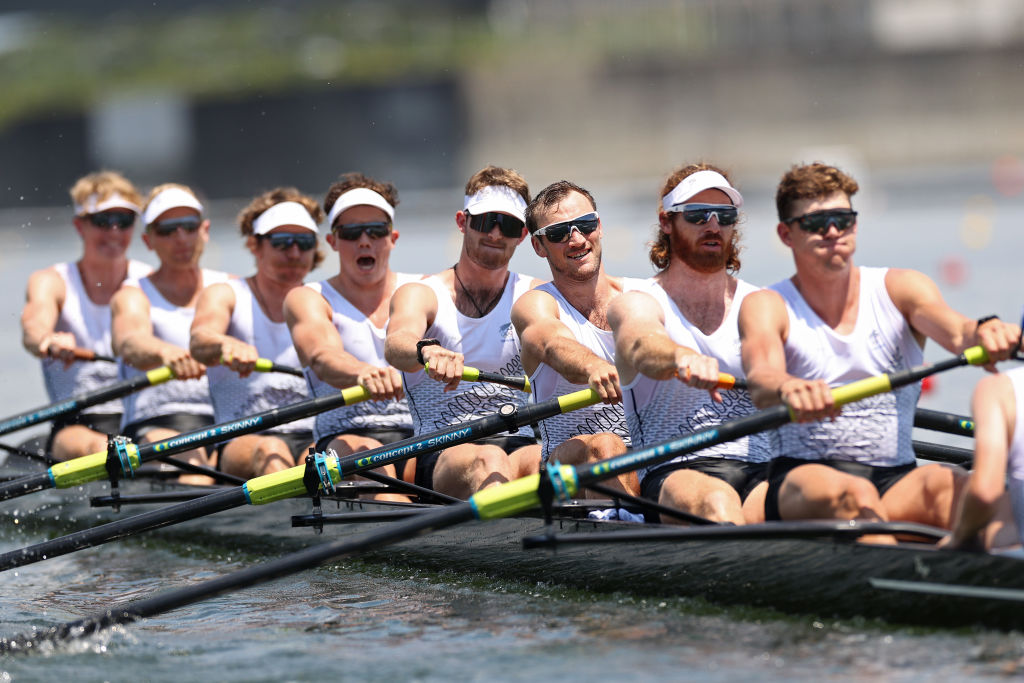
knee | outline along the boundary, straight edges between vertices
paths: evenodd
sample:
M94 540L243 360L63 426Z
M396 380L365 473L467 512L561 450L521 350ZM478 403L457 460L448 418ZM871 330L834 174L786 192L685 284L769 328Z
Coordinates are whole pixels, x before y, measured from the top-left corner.
M622 439L618 436L612 433L605 432L593 435L588 443L587 458L588 463L604 460L615 456L625 452L626 448Z
M833 488L833 503L836 509L845 510L857 515L864 511L869 510L880 513L881 501L877 490L872 482L861 477L852 477L844 482L843 486Z

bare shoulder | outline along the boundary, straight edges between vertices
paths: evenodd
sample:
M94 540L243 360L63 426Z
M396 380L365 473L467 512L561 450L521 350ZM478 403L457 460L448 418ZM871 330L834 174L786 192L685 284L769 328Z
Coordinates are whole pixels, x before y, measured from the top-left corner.
M29 277L27 285L27 289L30 296L35 293L48 293L52 294L58 292L62 294L65 290L65 284L63 279L54 266L50 266L33 272Z
M663 312L656 299L649 293L639 290L625 292L613 299L609 307L608 314L609 323L615 330L628 323L641 320L655 320L663 322Z
M512 318L517 327L540 318L558 318L558 306L551 294L543 290L531 289L520 296L512 306Z

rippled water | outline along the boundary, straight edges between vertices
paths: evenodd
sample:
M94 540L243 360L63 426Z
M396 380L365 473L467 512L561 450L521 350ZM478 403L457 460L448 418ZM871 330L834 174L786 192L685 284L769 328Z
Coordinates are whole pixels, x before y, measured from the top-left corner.
M627 594L596 594L454 572L433 573L392 565L355 561L316 570L174 611L41 656L0 658L0 680L174 680L200 676L220 680L305 680L341 677L358 680L523 680L688 679L709 681L757 678L771 680L868 678L953 680L1024 673L1024 641L1019 634L910 630L857 620L837 622L751 610L722 609L691 599L645 601ZM939 281L949 301L968 314L1015 316L1024 298L1010 283L1019 279L1024 200L997 196L981 168L915 182L899 175L877 176L867 186L861 208L860 264L918 267ZM111 544L0 575L0 637L71 620L134 597L201 581L279 554L179 534ZM20 293L30 270L74 256L77 245L60 209L3 213L0 220L0 288ZM438 270L454 260L458 249L450 218L461 193L403 197L395 267L403 271ZM607 230L606 263L612 274L649 275L642 245L653 225L651 188L594 188ZM0 298L0 319L9 324L0 339L0 414L7 415L45 403L38 369L21 351L16 333L20 294ZM792 264L773 239L770 186L747 185L745 278L765 285L789 274ZM228 221L244 202L218 206L208 265L245 273L251 265ZM978 370L966 369L940 377L927 407L963 412ZM27 523L0 525L0 552L41 540L54 529ZM524 244L513 263L519 270L543 276L547 269ZM967 279L957 285L942 280L942 266L952 258L966 267ZM313 276L328 277L331 259ZM23 503L0 503L4 512ZM931 349L930 359L945 353Z

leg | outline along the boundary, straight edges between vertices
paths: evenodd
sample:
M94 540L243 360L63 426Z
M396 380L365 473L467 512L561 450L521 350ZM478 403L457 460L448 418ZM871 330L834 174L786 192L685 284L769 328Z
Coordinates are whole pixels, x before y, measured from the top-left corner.
M380 442L372 438L350 434L341 434L334 438L329 445L329 448L333 448L339 456L346 456L355 453L382 447ZM371 496L371 500L399 502L412 502L408 495L397 493L378 493ZM393 478L398 478L395 464L388 464L373 469L374 472ZM399 464L404 468L404 462ZM365 479L356 475L358 479Z
M910 521L947 529L951 528L954 512L967 483L968 475L962 468L941 464L930 464L912 470L891 486L881 499L891 520Z
M296 464L292 456L287 442L275 436L250 434L235 438L221 449L220 460L220 469L225 472L248 479L294 467Z
M467 499L478 490L514 479L518 472L512 470L513 465L517 466L500 447L492 445L461 444L442 451L434 469L433 488L438 492L463 499Z
M745 522L748 524L757 524L765 522L765 512L764 508L768 485L768 481L762 481L754 487L742 504L742 510Z
M664 481L658 500L659 504L668 506L721 523L728 522L743 524L744 520L739 494L726 482L693 469L680 469L671 473ZM681 524L681 521L666 516L661 518L662 523Z
M888 514L875 486L869 479L849 474L818 463L798 466L786 475L779 492L779 511L783 520L819 519L854 519L868 521L888 521ZM861 541L866 543L895 544L896 539L888 535L879 536L871 535L861 537Z
M59 430L54 437L52 448L52 455L56 460L61 462L100 452L106 452L107 444L107 436L82 425L69 425Z
M209 467L210 463L205 448L200 447L179 453L175 457L191 464ZM162 427L152 427L139 440L140 444L154 443L168 439L178 435L178 431ZM213 484L214 480L209 476L187 473L183 473L178 477L178 481L183 484L200 486Z
M598 433L598 434L577 436L562 443L553 450L550 457L563 464L578 465L585 465L610 458L626 452L625 444L620 437L609 432ZM632 495L639 495L639 486L636 473L631 472L603 482L607 487ZM590 491L583 491L582 498L604 498Z

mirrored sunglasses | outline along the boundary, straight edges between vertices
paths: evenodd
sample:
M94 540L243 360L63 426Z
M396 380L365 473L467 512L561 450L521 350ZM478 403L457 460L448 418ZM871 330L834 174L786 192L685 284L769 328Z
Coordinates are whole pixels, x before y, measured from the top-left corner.
M180 229L189 234L197 232L202 222L199 217L182 217L184 218L167 219L162 221L158 221L150 225L149 229L155 234L162 237L169 236L175 233Z
M89 215L88 220L96 227L105 230L109 230L112 228L120 230L127 230L133 227L137 216L131 212L126 212L118 211L116 212L102 212Z
M678 210L682 215L685 221L697 225L706 225L713 215L720 226L732 226L738 222L738 210L734 205L710 204L695 204L679 205Z
M591 234L598 228L599 222L598 212L591 212L567 221L556 223L541 228L532 233L536 236L543 236L551 243L562 243L569 239L573 230L577 231L584 237Z
M469 226L476 231L488 234L496 224L502 235L509 238L519 238L522 234L522 230L525 224L522 220L508 214L497 212L488 212L478 215L470 215L467 210L466 214Z
M283 251L290 249L294 244L302 251L308 251L314 249L317 244L317 239L316 235L310 232L304 232L302 233L275 233L260 235L258 237L268 242L273 248Z
M797 223L798 227L805 231L822 235L828 232L830 226L834 226L841 232L850 229L856 222L857 212L850 209L826 209L805 214L788 219L786 223Z
M372 239L378 239L387 236L391 231L391 224L388 222L368 222L366 223L361 223L341 224L334 226L333 231L336 236L343 240L352 241L358 240L364 232Z

